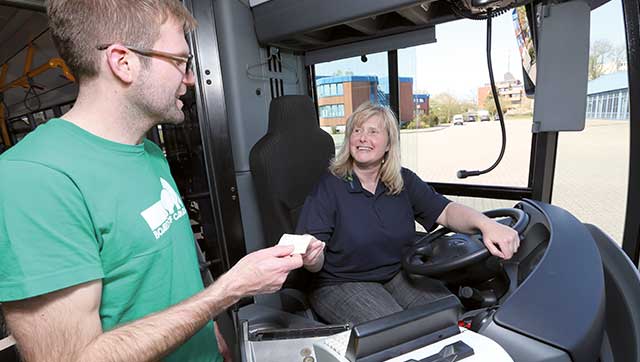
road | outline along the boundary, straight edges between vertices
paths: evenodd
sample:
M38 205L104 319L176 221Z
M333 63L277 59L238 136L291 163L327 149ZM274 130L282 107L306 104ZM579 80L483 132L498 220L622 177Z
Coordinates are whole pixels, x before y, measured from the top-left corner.
M629 148L629 121L588 120L583 132L562 132L559 136L557 162L552 203L567 209L582 221L598 225L620 244L622 240L627 191ZM456 172L461 169L472 170L484 169L492 164L499 154L501 141L499 122L466 123L462 126L453 126L411 131L405 130L401 132L401 142L403 165L411 169L426 181L526 187L528 178L531 141L531 120L506 120L507 146L502 163L489 174L463 180L456 179ZM514 205L512 201L463 198L453 198L480 210Z

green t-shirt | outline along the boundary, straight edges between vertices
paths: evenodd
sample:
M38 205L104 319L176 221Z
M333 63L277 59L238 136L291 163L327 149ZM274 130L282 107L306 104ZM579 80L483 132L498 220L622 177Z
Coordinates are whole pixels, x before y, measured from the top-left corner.
M62 119L53 119L27 136L18 144L0 156L0 302L25 299L93 280L102 279L103 287L100 317L105 331L173 305L201 291L203 286L198 267L194 240L186 210L179 196L167 162L160 148L148 140L139 145L128 145L112 142L96 136ZM164 360L169 361L221 361L212 324L210 323Z

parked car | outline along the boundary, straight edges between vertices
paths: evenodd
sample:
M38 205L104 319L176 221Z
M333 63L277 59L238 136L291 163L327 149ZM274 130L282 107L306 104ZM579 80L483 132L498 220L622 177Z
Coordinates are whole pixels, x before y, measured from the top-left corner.
M468 114L467 117L467 122L474 122L476 121L476 117L478 117L474 114Z
M453 125L464 125L463 116L459 114L458 115L454 115L452 121Z
M490 115L488 111L480 110L482 111L478 111L478 116L480 121L490 121Z

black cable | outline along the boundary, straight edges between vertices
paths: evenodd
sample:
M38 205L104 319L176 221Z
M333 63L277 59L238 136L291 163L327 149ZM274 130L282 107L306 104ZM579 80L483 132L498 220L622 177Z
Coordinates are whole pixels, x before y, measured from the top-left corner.
M486 49L489 74L492 93L499 117L502 135L502 145L499 157L489 168L481 171L475 170L471 171L463 170L458 170L457 177L461 179L471 176L478 176L492 171L501 161L504 155L506 147L506 132L503 113L502 112L498 95L495 84L493 73L491 57L491 36L492 12L490 8L487 11L487 49Z
M72 85L75 83L73 82L69 81L53 88L48 89L37 94L41 98L45 95L67 86ZM11 106L16 106L22 102L19 101L17 102L12 104ZM58 106L62 106L73 103L73 100L72 102L68 102L64 104L61 104Z
M461 5L462 2L458 0L450 0L449 3L451 11L460 17L472 20L486 20L491 17L495 17L500 15L513 8L525 5L533 1L534 0L517 0L508 5L498 9L493 9L489 8L483 12L473 13L473 11Z
M25 94L25 96L23 102L26 109L31 112L35 112L39 110L40 110L42 103L41 105L41 100L35 89L35 84L32 78L27 78L27 79L29 86L29 88ZM37 102L37 107L33 108L30 106L28 102L29 98L29 94L33 94L33 98L35 98Z
M507 11L511 7L509 7L492 12L490 8L486 12L474 14L471 10L461 7L460 2L454 0L449 2L451 10L457 15L464 18L472 20L486 20L492 17L498 16Z

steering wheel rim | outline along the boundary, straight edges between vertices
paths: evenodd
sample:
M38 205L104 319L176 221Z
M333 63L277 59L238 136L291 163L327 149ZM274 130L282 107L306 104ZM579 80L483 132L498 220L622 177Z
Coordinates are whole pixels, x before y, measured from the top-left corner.
M410 247L404 254L402 260L403 269L410 274L414 274L435 277L481 262L491 255L482 241L481 234L468 235L462 234L456 234L445 239L445 234L452 233L448 228L442 227L423 238ZM489 218L508 217L515 221L511 227L521 236L529 222L529 217L523 210L515 208L501 208L483 212ZM438 260L438 255L445 255L445 257ZM435 243L438 239L442 242Z

